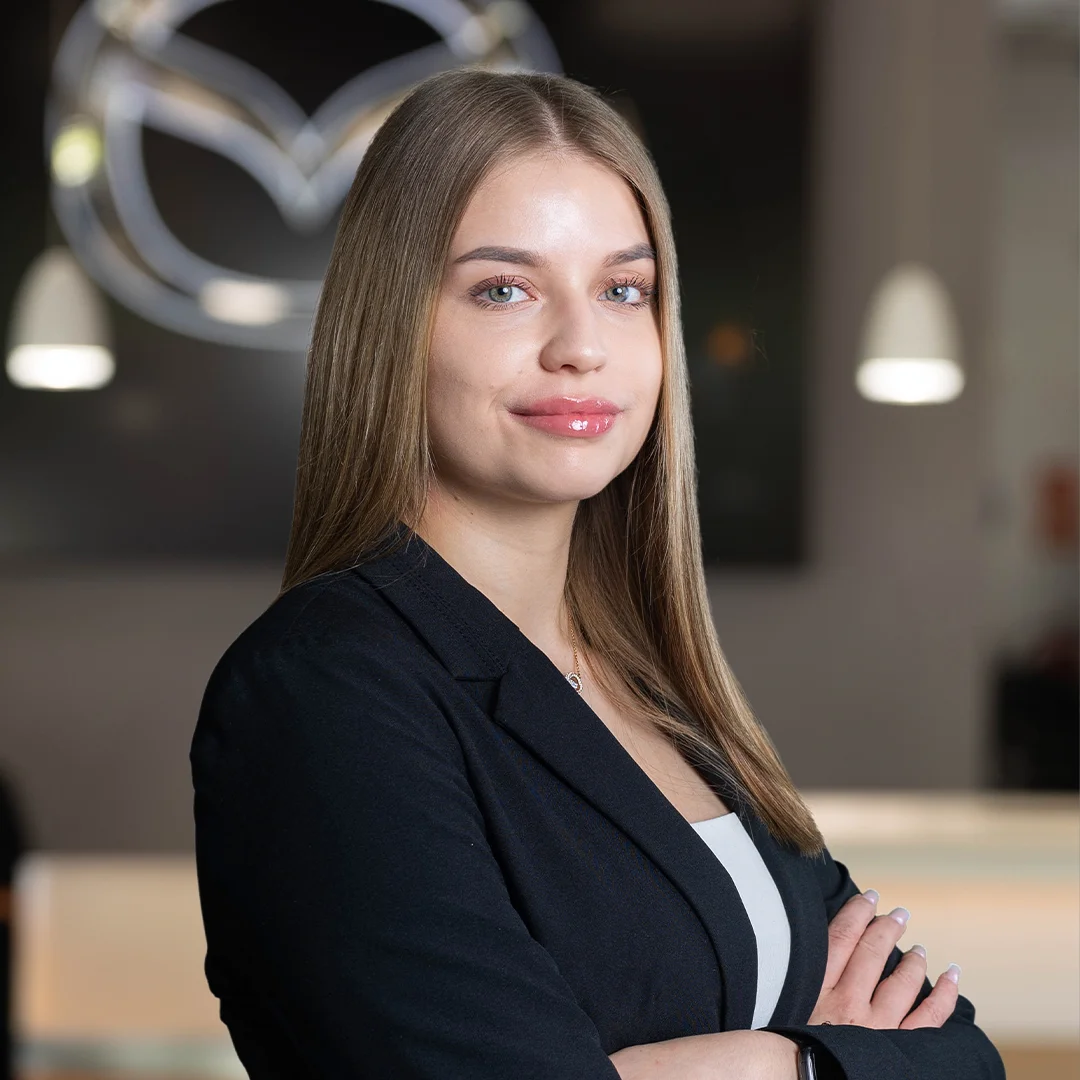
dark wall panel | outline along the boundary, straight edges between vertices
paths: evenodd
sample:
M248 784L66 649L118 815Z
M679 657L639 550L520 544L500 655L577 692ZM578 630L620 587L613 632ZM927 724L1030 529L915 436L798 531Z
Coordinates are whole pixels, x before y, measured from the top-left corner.
M688 354L692 372L703 529L707 559L713 563L794 563L802 556L805 348L803 311L811 25L802 17L763 38L726 38L716 30L657 41L619 29L585 0L536 0L534 7L550 32L566 72L598 87L639 123L669 192L680 253ZM281 558L287 541L303 380L302 352L243 348L207 343L159 327L110 300L118 369L113 383L94 393L22 391L0 376L0 566L79 557ZM344 4L318 0L229 0L195 15L183 33L240 57L279 82L305 110L313 110L350 77L377 61L436 41L434 31L412 15L377 3ZM177 138L148 130L143 155L159 211L177 237L199 254L241 271L318 279L326 263L335 223L303 235L291 231L258 183L232 162ZM50 43L47 5L27 4L2 40L4 113L11 119L0 207L0 320L7 322L19 276L44 243L61 239L46 215L41 127ZM53 5L53 37L72 5Z

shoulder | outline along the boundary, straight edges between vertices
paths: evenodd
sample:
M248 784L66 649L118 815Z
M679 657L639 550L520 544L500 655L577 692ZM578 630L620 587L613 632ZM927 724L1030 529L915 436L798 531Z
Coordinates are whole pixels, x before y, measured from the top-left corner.
M375 586L354 570L348 569L324 574L299 584L282 593L239 635L225 655L272 649L286 644L308 641L314 643L348 639L383 638L389 633L405 633L409 628Z
M352 569L325 574L300 584L279 595L230 645L217 665L218 672L276 661L283 664L317 657L328 663L335 657L346 660L356 672L368 665L377 665L380 659L390 664L413 666L427 651L420 638L378 588Z
M353 570L325 574L284 592L236 638L216 664L203 695L202 714L227 711L233 714L257 702L262 713L275 706L290 711L332 707L335 701L376 701L396 695L407 697L414 705L421 696L429 701L442 673L440 666L413 628L373 585Z
M192 761L198 768L206 760L236 760L247 771L256 761L321 759L329 752L384 753L389 745L431 744L456 753L444 706L447 674L408 623L374 586L356 572L344 571L303 583L284 593L233 642L215 666L204 692L192 743Z

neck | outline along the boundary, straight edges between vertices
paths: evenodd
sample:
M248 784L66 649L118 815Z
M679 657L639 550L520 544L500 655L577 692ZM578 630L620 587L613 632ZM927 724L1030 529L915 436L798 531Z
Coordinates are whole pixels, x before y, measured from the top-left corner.
M564 595L571 533L577 503L498 505L466 500L434 483L424 513L413 530L467 581L480 591L562 670L569 670L569 649Z

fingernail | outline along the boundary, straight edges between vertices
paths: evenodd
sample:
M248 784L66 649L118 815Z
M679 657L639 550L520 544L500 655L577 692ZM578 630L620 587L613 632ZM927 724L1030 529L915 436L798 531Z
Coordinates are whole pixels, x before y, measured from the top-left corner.
M944 972L944 976L955 983L958 983L961 971L960 966L952 962Z
M909 952L914 953L925 959L927 955L925 947L920 944L915 944L910 948Z
M910 917L910 913L906 908L898 907L892 910L888 915L902 925L906 925L906 924Z
M872 905L876 906L880 898L878 892L872 889L868 889L861 894L870 901Z

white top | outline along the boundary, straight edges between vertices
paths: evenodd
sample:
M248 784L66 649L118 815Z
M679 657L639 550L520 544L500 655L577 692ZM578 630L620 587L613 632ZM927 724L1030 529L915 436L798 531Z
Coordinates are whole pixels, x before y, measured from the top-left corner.
M787 973L790 954L790 927L785 908L772 876L755 845L735 813L728 814L691 824L724 866L738 891L755 934L757 944L758 978L752 1028L759 1028L769 1024Z

